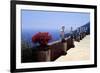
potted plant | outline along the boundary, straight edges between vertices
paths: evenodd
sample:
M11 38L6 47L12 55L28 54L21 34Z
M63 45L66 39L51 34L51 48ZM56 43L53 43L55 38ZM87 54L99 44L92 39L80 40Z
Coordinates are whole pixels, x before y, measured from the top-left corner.
M52 39L51 35L47 32L40 32L36 33L33 37L32 35L32 42L34 43L38 43L39 44L38 48L38 52L37 56L39 61L50 61L50 51L47 44L48 44L48 42Z

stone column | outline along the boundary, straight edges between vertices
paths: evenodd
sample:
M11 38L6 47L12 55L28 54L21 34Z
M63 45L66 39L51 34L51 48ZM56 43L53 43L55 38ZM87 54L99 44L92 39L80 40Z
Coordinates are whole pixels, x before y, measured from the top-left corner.
M50 49L46 50L42 50L38 51L38 61L40 62L51 61L50 53Z
M78 36L77 39L78 42L80 42L80 36Z
M67 53L67 42L65 40L63 43L62 41L63 47L63 55L66 55Z
M67 42L65 42L63 43L64 47L64 52L68 51L67 50Z
M44 53L46 53L46 55L45 60L48 61L50 61L50 49Z

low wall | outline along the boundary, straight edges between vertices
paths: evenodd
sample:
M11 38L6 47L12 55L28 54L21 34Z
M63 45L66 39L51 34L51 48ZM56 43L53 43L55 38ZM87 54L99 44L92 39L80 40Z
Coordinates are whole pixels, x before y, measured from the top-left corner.
M72 38L70 38L72 37L68 38L64 41L66 42L61 42L61 41L57 43L50 45L51 53L51 61L54 61L55 60L62 55L66 54L65 53L65 49L67 53L67 49L68 50L73 47L74 47L74 42ZM63 45L66 44L66 47Z
M22 61L23 63L28 62L39 62L52 61L56 60L56 59L62 55L66 54L64 53L68 51L66 50L68 50L73 47L74 47L74 42L72 37L69 37L65 39L65 42L61 42L61 40L56 41L56 42L51 43L47 44L50 45L44 48L38 47L37 47L33 49L31 48L32 49L28 49L30 48L22 50Z

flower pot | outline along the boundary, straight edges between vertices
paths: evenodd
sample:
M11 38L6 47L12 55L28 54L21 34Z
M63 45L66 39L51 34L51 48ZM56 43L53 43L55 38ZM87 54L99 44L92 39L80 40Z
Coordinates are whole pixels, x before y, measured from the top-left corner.
M37 58L39 62L41 62L50 61L50 49L46 48L43 49L43 48L39 50L38 50L37 54Z

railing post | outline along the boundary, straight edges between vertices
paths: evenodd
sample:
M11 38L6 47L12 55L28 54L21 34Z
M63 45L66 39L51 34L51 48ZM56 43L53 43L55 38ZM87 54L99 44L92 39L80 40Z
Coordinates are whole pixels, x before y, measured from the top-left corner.
M51 54L50 49L48 49L46 56L46 61L51 61L51 56L50 58Z
M41 62L50 61L51 61L50 53L51 55L50 51L51 50L47 48L46 50L39 50L37 54L37 58L39 62L43 61Z
M65 39L62 40L63 48L63 55L66 55L67 53L67 43Z
M63 42L64 50L63 48L64 54L67 54L67 42Z

